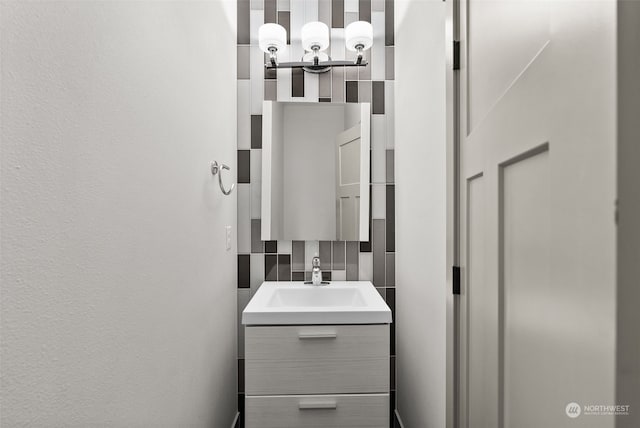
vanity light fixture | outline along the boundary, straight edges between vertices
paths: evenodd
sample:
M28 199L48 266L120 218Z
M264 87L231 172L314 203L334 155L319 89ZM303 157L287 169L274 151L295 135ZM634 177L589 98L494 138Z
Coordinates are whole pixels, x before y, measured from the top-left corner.
M363 58L364 52L373 45L373 32L372 25L365 21L357 21L348 25L345 30L345 44L347 49L358 53L355 61L332 60L328 54L324 52L330 45L329 29L327 25L321 22L310 22L304 25L301 30L301 40L305 53L300 62L278 62L277 55L285 51L287 38L286 29L278 24L270 23L262 25L259 29L259 45L262 50L269 55L269 60L264 66L268 69L301 68L308 72L317 74L327 72L333 67L360 67L369 64Z

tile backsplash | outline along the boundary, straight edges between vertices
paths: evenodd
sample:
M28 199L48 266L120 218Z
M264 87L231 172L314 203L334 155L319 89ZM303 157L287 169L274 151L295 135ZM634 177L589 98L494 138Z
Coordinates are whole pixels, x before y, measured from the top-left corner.
M371 280L395 314L395 223L394 144L394 0L238 0L237 64L238 128L237 154L238 241L238 321L245 306L264 280L302 281L310 279L311 259L318 252L325 280ZM371 236L369 242L321 241L260 241L261 160L262 140L262 100L318 102L370 102L372 107L371 127ZM335 69L319 76L296 70L267 71L264 67L265 56L258 46L258 29L263 23L276 22L287 29L289 45L285 56L279 55L279 61L299 60L303 53L300 40L300 29L308 21L320 21L329 25L331 38L330 53L333 59L355 59L355 54L345 49L343 27L357 20L371 21L374 32L374 46L364 54L369 66L361 68ZM391 416L395 407L395 324L391 329ZM244 368L244 327L238 322L238 369ZM238 377L239 410L244 400L244 377L241 373Z

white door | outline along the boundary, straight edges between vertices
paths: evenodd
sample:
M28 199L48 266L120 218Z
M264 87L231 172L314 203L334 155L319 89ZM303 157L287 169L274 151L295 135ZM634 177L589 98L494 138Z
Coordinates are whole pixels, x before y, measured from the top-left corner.
M460 70L459 129L460 261L462 275L460 305L459 426L474 428L513 428L612 427L613 417L586 415L585 405L614 403L615 273L615 1L583 1L461 0L459 6ZM584 409L579 417L565 410L573 401Z
M336 139L336 212L337 240L359 241L360 193L361 140L359 124L339 134Z

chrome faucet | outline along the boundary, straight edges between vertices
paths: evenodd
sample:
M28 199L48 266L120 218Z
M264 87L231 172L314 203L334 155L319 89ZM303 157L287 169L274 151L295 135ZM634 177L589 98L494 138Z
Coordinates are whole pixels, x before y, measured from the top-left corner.
M312 260L312 262L311 283L314 285L322 285L322 273L320 267L320 258L316 255Z

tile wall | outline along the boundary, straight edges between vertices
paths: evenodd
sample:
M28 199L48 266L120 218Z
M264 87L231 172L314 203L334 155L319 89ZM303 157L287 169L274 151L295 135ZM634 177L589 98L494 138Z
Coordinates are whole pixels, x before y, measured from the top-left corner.
M238 39L237 54L238 68L238 139L237 143L238 257L238 405L242 414L244 403L244 330L239 320L242 310L264 280L303 280L310 277L311 258L318 253L322 262L323 276L328 280L371 280L395 313L394 98L394 0L238 0ZM262 100L318 102L368 102L372 104L371 135L371 237L369 242L319 241L260 241L261 187ZM375 45L364 55L370 64L363 68L335 69L322 75L314 75L298 70L279 70L275 73L264 69L265 56L258 47L258 29L263 23L276 22L286 28L290 44L285 55L279 55L279 61L299 60L303 53L300 41L301 26L310 21L322 21L330 27L331 41L329 52L333 59L355 59L354 54L344 48L344 27L358 19L373 23ZM391 347L392 411L395 405L395 325L392 325Z

